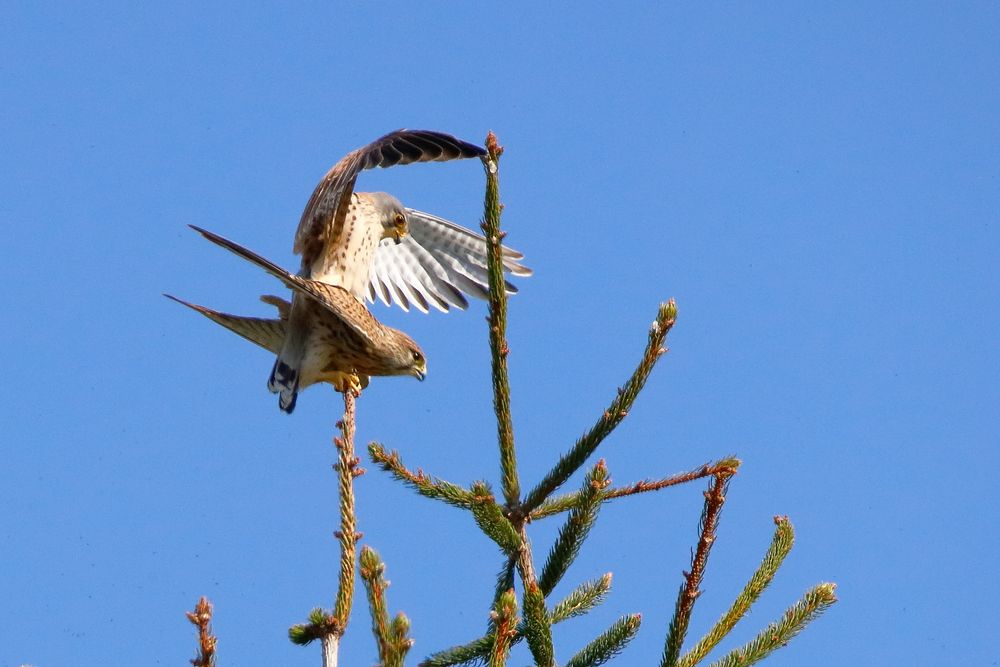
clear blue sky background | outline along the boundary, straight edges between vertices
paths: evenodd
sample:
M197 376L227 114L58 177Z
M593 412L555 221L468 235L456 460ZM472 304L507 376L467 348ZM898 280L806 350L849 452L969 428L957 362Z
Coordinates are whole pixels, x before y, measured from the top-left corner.
M186 664L195 644L184 614L203 593L213 599L224 664L319 665L318 649L289 645L285 629L333 597L336 556L332 430L340 403L326 386L307 391L289 418L265 389L270 356L161 297L163 290L240 313L267 313L257 294L282 290L266 276L195 236L186 224L208 226L292 267L291 233L316 180L344 153L398 127L440 129L477 142L493 129L508 149L501 167L507 237L537 271L510 305L511 377L521 475L528 485L599 415L638 358L658 302L675 296L681 313L670 347L629 418L602 449L617 483L678 472L734 452L746 462L733 484L690 636L700 636L742 586L770 541L774 514L791 515L798 544L769 592L724 646L742 644L815 582L836 581L841 602L769 664L997 664L996 601L1000 596L997 494L1000 258L1000 11L995 3L840 3L830 9L796 3L620 6L608 3L473 7L452 3L270 6L239 3L5 3L0 11L0 218L4 229L0 491L0 666ZM465 313L421 315L376 307L377 316L412 333L429 355L430 378L377 380L360 401L359 446L376 439L402 451L405 462L456 482L498 478L482 302ZM358 481L360 529L387 560L391 607L411 615L416 658L482 633L499 556L464 512L424 500L373 470ZM579 582L613 570L614 592L599 612L556 628L557 656L563 661L624 612L643 612L643 629L618 664L655 665L696 530L703 483L609 505L556 597ZM481 214L483 172L470 161L364 173L360 188L390 190L408 204L475 227ZM342 665L372 665L376 654L362 604L344 643ZM533 525L535 551L545 554L558 521Z

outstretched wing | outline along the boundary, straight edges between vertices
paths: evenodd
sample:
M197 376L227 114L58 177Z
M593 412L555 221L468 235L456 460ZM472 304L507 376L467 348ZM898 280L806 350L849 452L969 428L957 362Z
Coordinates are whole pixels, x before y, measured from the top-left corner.
M338 229L342 227L356 179L360 171L377 167L383 168L417 162L444 161L485 155L485 149L440 132L402 129L386 135L367 145L350 153L333 166L316 187L302 215L295 237L293 251L302 255L302 267L310 267L321 253L327 239L339 237Z
M226 238L194 225L188 225L193 229L214 243L253 263L281 281L290 289L313 299L372 345L376 345L375 336L384 329L359 301L345 289L295 275L248 249Z
M213 310L206 307L188 302L168 294L164 294L169 298L190 308L248 340L276 354L280 352L287 330L286 318L280 319L273 319L238 316Z
M439 217L408 208L408 235L400 242L384 239L377 248L370 272L368 299L373 302L378 298L388 305L396 302L406 311L412 306L425 313L432 307L446 312L453 306L464 310L468 305L465 294L484 299L488 299L487 250L485 237L471 230ZM504 270L515 276L526 277L533 273L530 269L519 263L524 257L519 251L503 247ZM508 282L505 287L509 294L517 293L517 288Z

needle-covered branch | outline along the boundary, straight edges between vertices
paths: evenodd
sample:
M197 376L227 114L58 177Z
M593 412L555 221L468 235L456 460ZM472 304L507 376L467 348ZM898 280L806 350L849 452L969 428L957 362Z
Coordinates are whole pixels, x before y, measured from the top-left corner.
M607 573L600 579L594 581L586 582L575 589L562 600L554 606L550 616L551 624L556 624L566 619L585 614L605 600L610 589L613 574Z
M495 409L497 420L503 494L509 508L519 503L520 487L517 469L511 412L507 358L509 351L506 335L507 313L507 299L502 258L502 243L505 233L500 230L500 219L503 207L499 195L499 159L504 151L491 131L486 138L487 155L483 158L486 175L486 188L482 229L487 240L487 264L489 295L489 314L488 319Z
M739 459L730 457L711 464L707 463L693 470L657 480L642 480L626 486L606 489L602 495L603 501L654 491L678 485L699 479L716 475L727 470L736 470L740 464ZM580 492L576 491L551 498L544 502L530 514L530 520L537 520L567 511L579 503Z
M346 391L342 394L344 402L344 415L338 426L342 435L334 440L338 453L338 462L335 467L338 475L339 506L341 522L340 529L337 533L341 550L338 588L333 610L333 617L339 626L341 635L346 627L352 606L355 580L356 546L359 535L356 529L353 482L355 477L364 472L358 467L359 459L355 456L354 441L356 426L355 396L352 392Z
M690 571L684 573L685 582L680 589L665 644L661 667L675 667L685 638L694 604L700 593L700 587L711 548L715 541L719 518L725 499L725 495L732 473L723 473L715 476L705 496L705 501L699 528L699 539L692 560Z
M807 625L818 617L837 601L835 594L835 583L823 583L808 591L803 598L787 610L781 618L760 632L756 638L744 646L735 650L717 662L713 663L711 667L745 667L757 663L774 651L784 646Z
M582 584L554 607L549 617L551 625L553 625L570 618L584 614L604 601L610 589L612 576L609 572L600 579ZM485 660L494 642L492 631L487 635L464 645L455 647L433 654L420 663L420 667L443 667ZM520 641L524 638L524 620L521 621L512 639L512 645Z
M497 504L490 488L485 482L479 481L473 484L472 489L474 500L471 509L476 522L486 535L499 545L505 553L511 555L517 553L521 546L521 536L504 514L503 509Z
M545 606L544 595L536 583L532 582L527 584L524 593L524 609L525 621L523 631L533 658L537 667L554 667L555 661L550 622Z
M641 614L634 614L621 618L606 631L591 642L566 663L566 667L597 667L603 664L622 651L625 647L635 636L639 629L641 622Z
M189 662L195 667L214 667L215 663L217 640L211 629L212 611L212 606L206 597L201 597L193 612L186 612L188 620L198 628L198 655Z
M607 467L602 458L585 478L582 489L577 493L577 504L570 511L566 523L562 526L539 576L538 583L544 595L550 594L578 555L581 544L586 538L597 516L602 500L602 492L610 484Z
M398 612L390 625L390 635L394 648L391 660L386 663L386 667L403 667L406 655L412 647L415 640L409 637L410 623L408 618L403 612Z
M407 635L409 624L405 616L400 614L390 624L385 594L389 584L384 577L385 565L376 551L367 546L362 549L360 560L360 574L365 587L372 620L372 629L378 648L380 667L402 667L404 658L413 642Z
M555 466L537 486L529 493L522 506L522 511L529 514L538 507L577 470L578 470L601 443L627 415L657 361L666 351L664 344L666 337L676 320L677 310L673 299L660 305L656 318L650 328L646 349L635 371L618 393L608 408L591 429L575 443L571 450L564 454Z
M760 565L729 609L722 616L706 635L677 662L678 667L692 667L702 660L733 628L772 581L774 576L793 546L794 538L794 529L787 517L774 517L776 528L771 544Z
M512 643L518 632L517 602L514 589L510 588L499 597L491 615L491 624L493 628L493 640L487 662L489 667L502 667L506 665Z
M373 442L368 445L369 456L375 464L398 480L409 486L425 497L441 500L451 505L466 509L471 509L475 501L475 496L473 492L453 483L427 475L419 468L416 473L409 470L403 465L397 451L387 452L381 444Z
M356 425L355 396L349 391L342 394L344 402L344 415L337 425L342 435L333 439L338 452L338 462L334 467L338 476L339 511L341 523L336 535L340 544L340 554L338 584L333 610L328 614L321 609L314 609L310 614L309 623L292 626L289 630L289 639L295 644L306 645L317 639L322 639L324 666L329 667L336 665L339 640L346 628L352 606L355 577L356 544L360 536L356 529L353 483L355 477L363 473L354 451L354 440Z

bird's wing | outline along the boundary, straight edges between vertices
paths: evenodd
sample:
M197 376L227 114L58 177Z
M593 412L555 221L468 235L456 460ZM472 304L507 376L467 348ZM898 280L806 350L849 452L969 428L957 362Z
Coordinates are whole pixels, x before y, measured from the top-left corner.
M375 345L374 334L383 327L368 311L363 304L343 288L293 275L279 266L248 249L224 237L196 226L189 225L196 231L209 240L258 266L281 281L290 289L313 299L353 330L370 344Z
M377 167L383 168L417 162L442 161L483 156L487 152L483 148L440 132L402 129L388 134L363 147L348 154L332 167L316 187L305 208L296 232L293 250L302 256L302 267L312 266L328 241L339 237L338 228L342 227L356 179L360 171Z
M213 310L206 307L191 303L165 293L165 296L194 310L211 320L263 348L276 354L280 352L287 330L287 322L281 319L273 319L238 316Z
M373 303L377 297L390 306L395 300L405 311L412 305L426 314L430 305L443 312L453 306L464 310L468 305L464 293L482 299L488 299L487 251L486 240L482 235L442 218L408 208L408 234L399 242L387 238L378 245L370 271L368 297ZM525 277L532 275L532 270L519 263L524 254L504 246L503 251L504 271L516 276ZM511 295L518 289L507 281L506 289Z

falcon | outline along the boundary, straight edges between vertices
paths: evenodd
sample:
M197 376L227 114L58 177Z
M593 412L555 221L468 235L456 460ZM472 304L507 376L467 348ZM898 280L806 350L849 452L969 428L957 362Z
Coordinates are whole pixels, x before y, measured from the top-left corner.
M361 303L378 299L391 306L394 301L406 311L411 305L422 312L468 307L464 294L487 299L486 242L481 235L441 218L406 207L392 195L382 192L354 192L354 185L361 170L430 161L442 161L485 156L485 149L443 133L423 130L398 130L348 154L332 167L316 187L303 213L294 238L293 252L302 256L298 277L344 289ZM268 381L269 390L279 394L280 409L290 412L298 390L314 317L308 314L312 308L302 288L294 288L286 335ZM518 263L524 255L506 248L503 257L505 271L518 276L531 275L531 270ZM517 289L508 283L506 289L513 294Z
M422 381L426 376L426 359L418 344L405 333L379 323L361 302L343 288L294 275L266 259L230 240L203 229L191 226L206 238L255 264L280 280L294 292L293 305L277 297L266 296L261 299L278 307L279 319L251 318L222 313L167 295L270 351L278 351L284 344L295 308L294 299L298 297L301 323L306 334L303 344L303 356L299 371L299 390L319 382L330 382L337 391L358 391L368 384L369 376L411 375ZM289 413L294 409L297 393L292 393L281 406Z

